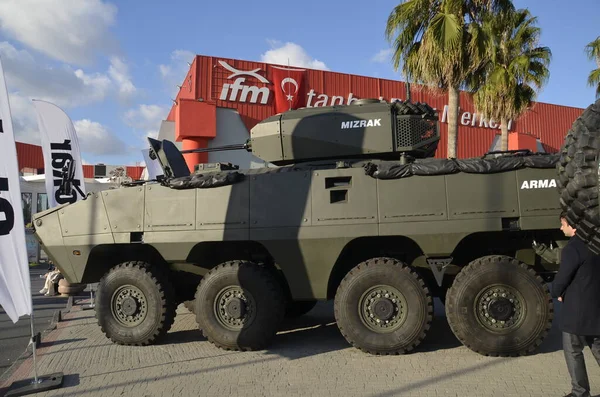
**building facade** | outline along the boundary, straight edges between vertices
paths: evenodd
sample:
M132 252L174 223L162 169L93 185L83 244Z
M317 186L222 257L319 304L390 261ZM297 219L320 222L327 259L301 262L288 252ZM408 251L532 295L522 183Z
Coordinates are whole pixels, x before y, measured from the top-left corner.
M197 55L182 83L178 94L167 118L160 127L159 138L176 141L181 149L207 148L245 142L252 127L265 118L290 109L347 104L362 98L377 98L389 101L406 100L407 92L405 82L349 74L234 59ZM574 120L582 113L584 109L537 102L534 107L517 120L511 120L509 127L509 149L527 148L536 151L557 152ZM462 158L481 156L496 146L500 128L499 121L485 118L475 110L472 100L466 92L460 92L459 129L457 139L457 157ZM441 138L436 157L445 159L447 151L448 109L446 94L436 95L418 86L411 85L411 102L425 102L439 111ZM244 151L185 154L189 166L202 162L231 162L245 168L263 165L262 161Z

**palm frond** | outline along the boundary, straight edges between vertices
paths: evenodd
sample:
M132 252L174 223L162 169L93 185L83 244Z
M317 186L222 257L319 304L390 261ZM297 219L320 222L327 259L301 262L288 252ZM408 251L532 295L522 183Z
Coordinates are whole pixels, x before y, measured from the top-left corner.
M600 98L600 68L596 69L595 69L591 72L590 73L588 77L588 85L597 87L596 92L596 98Z
M599 35L596 39L586 45L585 48L586 53L590 60L599 59L600 59L600 37Z
M429 29L431 36L439 48L443 50L448 50L453 48L460 44L462 29L457 17L454 15L446 13L438 13L432 20Z
M517 117L530 106L535 99L537 90L541 89L548 79L549 75L548 67L551 59L551 52L548 47L538 46L541 30L536 26L537 20L528 10L507 10L489 15L483 26L491 37L493 55L491 56L486 69L485 84L474 97L476 109L495 119L512 119Z

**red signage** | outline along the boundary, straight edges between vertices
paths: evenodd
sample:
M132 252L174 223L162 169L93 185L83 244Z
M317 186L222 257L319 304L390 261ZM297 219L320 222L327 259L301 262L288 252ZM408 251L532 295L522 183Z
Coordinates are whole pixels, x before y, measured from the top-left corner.
M227 82L220 83L218 73L213 83L220 87L219 101L244 104L263 105L273 108L275 114L302 107L320 107L336 105L347 105L358 99L352 91L341 95L330 95L323 93L318 93L307 81L307 69L289 68L271 65L266 68L257 67L250 70L237 69L222 59L216 62L225 70L231 73L226 76ZM485 118L481 115L462 110L459 116L459 124L466 126L485 128L500 129L499 122ZM445 123L447 119L448 106L446 104L440 111L440 120ZM366 96L393 101L401 98L386 98L379 92L377 96ZM512 119L509 123L509 130L511 130L512 124Z
M271 74L273 79L275 96L274 100L275 112L280 113L293 109L297 109L306 106L306 92L305 69L287 69L276 67L272 67Z

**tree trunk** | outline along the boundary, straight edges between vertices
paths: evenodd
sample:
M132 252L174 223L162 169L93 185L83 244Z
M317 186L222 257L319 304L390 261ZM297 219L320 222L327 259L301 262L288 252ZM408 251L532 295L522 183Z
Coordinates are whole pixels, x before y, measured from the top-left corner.
M456 158L457 138L458 123L459 105L459 90L453 87L449 87L449 94L448 92L449 101L448 105L449 109L448 116L448 135L447 158Z
M501 150L504 151L508 150L508 121L506 117L502 117L500 118L501 128Z

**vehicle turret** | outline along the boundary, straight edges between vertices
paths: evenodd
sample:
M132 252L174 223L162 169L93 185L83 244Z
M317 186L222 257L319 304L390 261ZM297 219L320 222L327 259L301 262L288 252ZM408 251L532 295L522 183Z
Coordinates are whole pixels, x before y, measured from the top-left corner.
M426 104L397 101L393 103L371 99L356 101L349 105L303 108L278 114L261 121L251 129L250 147L253 154L259 158L275 165L284 165L302 162L338 158L360 158L398 160L403 155L419 158L432 157L435 153L440 137L437 113Z
M406 160L410 158L426 158L434 156L440 139L438 113L427 104L396 101L391 103L374 99L362 99L347 105L303 108L289 111L272 116L256 124L250 131L250 138L244 143L211 148L187 150L180 151L171 141L149 138L151 159L158 159L163 168L165 177L175 177L188 176L190 173L182 154L231 150L246 150L262 160L277 166L334 159L357 159Z

